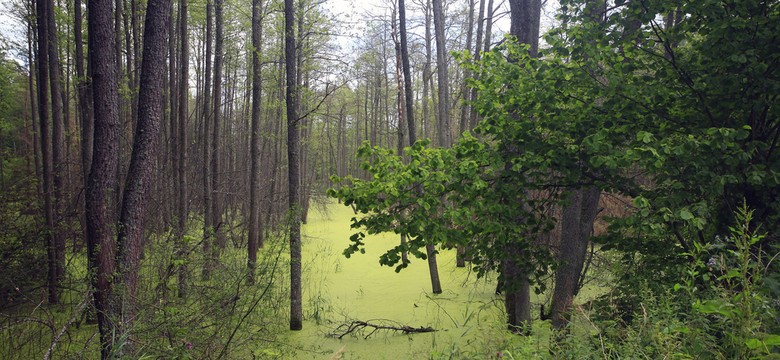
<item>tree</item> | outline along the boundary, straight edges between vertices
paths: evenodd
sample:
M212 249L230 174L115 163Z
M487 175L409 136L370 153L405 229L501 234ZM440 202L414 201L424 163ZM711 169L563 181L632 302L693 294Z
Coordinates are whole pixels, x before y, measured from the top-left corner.
M260 218L260 195L259 191L260 181L261 151L261 140L260 136L261 128L262 75L261 70L260 54L262 47L262 0L253 0L252 5L252 93L251 124L251 168L249 184L250 188L248 244L248 281L254 284L254 276L257 259L257 248L262 245L262 240Z
M210 199L212 207L211 214L212 218L211 220L213 237L213 243L218 246L212 247L212 262L216 259L225 245L226 239L224 232L223 225L222 202L220 176L220 142L222 123L222 113L223 109L222 104L222 92L224 52L224 23L223 8L224 0L216 0L214 8L215 10L215 30L213 92L213 110L212 115L213 119L211 131L212 138L211 141L211 195Z
M54 206L52 196L53 192L52 177L53 167L50 132L49 127L49 110L48 106L49 98L48 89L50 65L49 67L49 59L48 7L51 3L47 0L36 0L36 16L38 43L37 52L37 66L38 74L37 90L38 94L40 142L41 147L43 196L44 203L43 210L47 228L46 240L47 246L48 276L47 284L48 298L49 303L55 304L59 302L57 264L57 247L55 238L56 228Z
M113 230L114 198L113 193L116 188L116 180L119 129L117 73L115 64L117 60L114 50L115 35L112 20L113 13L111 0L88 1L88 54L92 70L93 104L95 119L92 163L86 191L86 208L88 253L96 269L92 279L101 346L101 358L106 359L111 356L113 321L110 314L115 314L110 303L111 295L111 279L115 269L115 240Z
M520 242L508 241L506 249L508 256L501 265L501 277L503 281L505 296L505 306L507 311L509 327L515 331L525 332L530 328L531 316L529 266L524 266L523 263L530 263L519 259L529 255L524 253L523 249L525 245ZM528 45L529 56L536 57L538 52L538 41L541 5L541 0L510 0L511 22L510 35L516 37L518 43ZM514 144L508 144L502 150L504 156L508 159L521 155L524 149ZM535 200L540 194L528 193L523 201ZM511 162L507 162L504 171L512 173ZM505 184L511 186L515 184Z
M288 219L290 250L290 330L301 330L303 317L302 313L301 262L300 196L299 192L300 180L299 157L300 145L299 122L297 111L299 94L297 89L296 68L296 44L294 26L294 0L285 0L284 4L285 44L286 96L287 134L288 170Z
M185 238L188 215L188 186L186 168L187 170L187 148L189 144L187 140L187 124L189 116L189 38L187 25L188 21L188 5L187 0L179 0L179 30L180 52L181 59L180 66L178 114L178 125L176 129L179 149L176 149L178 158L177 178L178 182L177 187L177 231L178 247L177 251L178 255L183 262L178 271L178 297L186 297L188 280L187 278L188 270L186 259L187 255L187 245Z
M121 297L115 300L121 307L117 330L118 335L129 332L137 312L136 305L138 277L140 260L143 249L147 210L150 200L148 194L154 175L158 136L163 115L162 102L162 95L166 50L170 17L170 0L149 0L147 5L144 29L143 58L141 65L138 104L138 121L120 215L117 240L119 261L118 267L121 291L114 290L115 295Z

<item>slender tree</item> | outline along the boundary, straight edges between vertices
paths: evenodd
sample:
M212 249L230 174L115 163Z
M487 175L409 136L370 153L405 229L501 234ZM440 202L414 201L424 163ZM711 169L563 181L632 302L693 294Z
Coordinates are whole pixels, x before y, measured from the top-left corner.
M438 131L439 145L443 147L449 147L452 143L452 131L450 123L450 107L449 84L448 61L447 57L445 27L445 17L443 7L442 0L432 0L434 27L437 58L437 86L439 100L438 105Z
M213 240L214 225L212 221L212 187L211 164L211 124L212 108L210 107L211 89L211 70L212 44L211 40L212 36L212 6L211 1L207 1L206 8L205 51L205 58L204 75L202 123L204 128L203 151L203 165L202 169L203 177L204 224L203 233L203 249L205 260L202 272L202 276L204 280L209 279L212 263L211 257Z
M178 160L177 177L178 183L177 190L177 221L178 257L184 260L178 270L178 296L183 298L187 295L188 281L187 277L188 271L186 258L187 256L187 245L184 239L188 215L188 186L186 170L188 154L187 126L189 114L188 104L189 100L189 44L188 21L188 0L179 0L179 20L180 66L179 91L177 139L178 137Z
M62 80L57 28L54 16L54 7L53 0L46 0L48 3L46 7L46 31L48 32L49 74L50 87L51 123L52 127L51 140L52 180L54 225L52 236L54 248L54 286L59 288L65 272L65 232L62 228L62 220L65 215L63 205L65 179L66 175L64 174L66 163L64 136L64 128Z
M55 226L55 216L52 195L52 167L51 140L49 126L49 69L49 37L47 16L48 12L49 0L36 0L36 18L38 43L37 52L37 90L38 94L40 142L42 163L42 191L44 203L43 211L47 230L46 236L48 271L47 286L49 303L54 304L59 303L58 286L56 245L54 240Z
M297 112L298 92L296 74L296 43L294 27L294 0L284 0L285 35L286 98L288 162L288 198L289 212L288 217L290 252L290 330L302 330L302 314L301 251L300 196L299 191L300 182L299 155L300 148L299 123Z
M261 118L262 80L260 56L262 45L262 0L253 0L252 5L252 70L251 141L251 169L249 185L250 189L250 197L249 212L250 210L248 237L248 282L254 283L255 270L257 259L257 248L262 245L262 238L260 224L260 188L261 146Z
M222 204L220 176L220 157L221 135L223 108L222 105L222 84L224 49L224 29L223 8L224 0L216 0L215 5L215 37L214 60L213 114L212 112L213 121L211 131L212 138L211 143L211 199L212 208L211 212L212 218L211 223L217 246L212 248L212 257L216 257L225 245L226 238L222 226Z

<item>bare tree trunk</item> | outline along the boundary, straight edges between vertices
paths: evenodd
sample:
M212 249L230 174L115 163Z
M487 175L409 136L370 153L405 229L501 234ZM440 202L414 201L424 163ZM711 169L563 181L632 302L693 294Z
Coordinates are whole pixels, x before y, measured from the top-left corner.
M144 243L143 239L145 228L147 208L149 201L148 195L154 174L158 135L162 119L162 84L165 70L166 42L168 31L170 0L149 0L147 4L143 53L138 104L138 122L124 194L117 240L119 261L118 268L122 289L114 288L114 294L121 303L121 321L117 322L117 334L126 334L131 330L133 321L136 316L136 300L139 266ZM128 353L132 353L132 348L126 348L134 343L130 341L124 345Z
M494 0L489 0L487 8L487 16L485 20L486 21L485 26L485 31L484 36L485 36L483 52L488 52L491 46L492 28L494 12Z
M220 154L222 118L222 73L224 50L223 9L224 0L216 0L215 7L215 35L214 74L213 123L212 134L211 179L212 191L211 195L212 209L212 224L217 246L212 248L213 258L218 258L219 254L226 244L226 237L223 225L220 173Z
M115 239L113 230L114 218L114 197L113 192L116 188L116 177L119 133L120 125L118 113L118 90L115 45L116 38L112 22L113 13L111 0L93 0L88 2L89 63L92 67L93 100L95 120L92 164L86 194L87 244L95 265L93 283L101 346L101 358L108 359L113 345L113 324L115 311L109 302L111 295L111 279L115 270Z
M430 114L428 104L430 87L432 76L431 64L432 60L432 54L431 9L430 0L427 0L425 8L425 60L422 77L423 87L422 101L423 123L423 133L426 138L431 138L432 131L430 121Z
M402 56L401 45L396 36L396 26L395 13L394 11L392 22L392 37L394 41L396 57L397 100L398 127L397 132L398 136L397 149L398 156L403 156L403 149L406 144L405 138L406 117L404 103L404 84L402 72ZM402 259L402 263L406 264L409 262L408 257L408 252L404 250L401 255ZM406 234L400 234L400 242L403 247L406 242Z
M558 255L558 268L555 275L555 286L552 301L550 318L554 327L560 329L565 327L568 323L568 312L579 289L580 281L586 256L588 240L592 232L595 219L598 212L598 205L601 191L595 187L581 189L577 189L570 192L570 203L564 208L561 221L562 222Z
M299 94L297 90L296 71L296 42L294 28L294 0L284 0L285 31L286 96L288 137L287 141L288 149L288 186L289 222L290 260L290 330L302 330L302 322L301 255L300 202L299 186L300 184L299 156L300 143L297 113L297 103Z
M54 244L55 258L55 286L59 287L64 277L65 267L65 233L62 227L62 219L64 215L63 201L64 181L63 174L66 162L65 153L63 123L61 69L56 24L54 18L54 12L52 0L47 0L46 15L48 37L49 67L49 76L51 95L52 135L51 133L52 147L51 151L52 157L53 193L53 204L54 226L52 235Z
M210 277L211 269L213 265L212 254L212 245L214 241L214 225L212 215L212 187L211 164L211 122L212 110L210 106L211 88L211 63L212 51L211 47L212 27L212 5L210 0L206 4L205 59L205 71L203 103L203 120L204 133L203 156L203 165L202 169L203 175L204 219L203 238L203 251L205 260L202 272L202 278L207 281Z
M49 303L54 304L59 303L58 287L56 242L54 238L56 233L54 207L52 199L52 176L53 166L51 150L51 141L49 127L49 110L48 106L49 98L49 42L48 24L47 17L49 0L39 0L35 3L37 7L38 47L37 57L38 73L38 94L40 142L41 149L43 186L42 191L44 203L44 214L47 230L46 237L48 270L47 287Z
M178 257L183 261L178 270L178 296L182 298L186 297L188 289L187 245L184 239L188 215L188 186L186 170L188 154L187 126L189 114L188 106L189 96L189 53L188 18L188 0L179 0L179 31L180 53L181 57L180 66L178 117L178 125L177 129L178 135L178 161L177 178L178 182L177 201L177 249ZM151 31L146 27L145 33ZM150 16L147 12L147 22ZM162 0L169 3L169 0Z
M475 46L474 52L473 56L474 62L478 62L481 58L481 54L482 50L481 48L483 32L485 0L479 0L480 5L478 18L477 25L477 30ZM469 129L474 129L477 124L477 116L476 109L472 107L470 111L469 118ZM470 101L472 102L476 101L477 93L477 89L473 88L470 91Z
M35 32L33 31L35 11L35 0L29 0L29 4L26 4L29 15L27 19L27 44L28 48L27 55L30 66L28 80L28 86L33 136L32 134L33 144L33 152L35 171L35 178L40 180L36 182L36 189L39 196L43 197L42 184L42 168L40 139L39 134L41 133L39 128L40 124L37 120L36 114L39 110L36 103L36 99L35 79L37 75L35 69L39 69L36 46L37 46L37 39L35 39Z
M251 171L249 184L250 192L248 245L248 282L254 285L258 246L262 246L262 242L260 218L260 192L261 140L260 135L261 127L262 76L261 71L260 52L262 48L262 0L253 0L252 5L252 96L251 119Z

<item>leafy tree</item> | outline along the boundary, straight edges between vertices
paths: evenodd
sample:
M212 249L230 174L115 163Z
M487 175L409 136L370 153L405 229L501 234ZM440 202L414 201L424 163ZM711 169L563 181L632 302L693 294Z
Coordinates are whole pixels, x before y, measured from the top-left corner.
M610 220L608 233L598 240L608 249L616 249L657 288L668 286L688 253L692 238L704 244L725 233L742 198L755 212L753 222L769 235L756 245L776 245L780 158L777 154L778 118L777 48L770 45L778 32L780 8L776 2L752 1L700 2L620 2L600 13L606 21L593 21L593 12L585 10L586 1L562 1L561 26L544 36L548 46L534 59L526 47L508 41L469 66L476 79L470 82L479 94L473 105L483 119L475 131L479 138L466 134L450 149L429 150L422 141L405 150L411 161L405 164L389 150L364 146L359 153L372 179L335 178L345 184L329 193L366 214L353 220L352 227L369 232L390 231L408 235L411 241L388 251L380 260L385 265L407 266L398 255L402 249L423 259L421 238L448 246L468 245L480 274L506 260L517 261L521 270L539 275L547 272L552 259L548 247L536 237L549 231L554 221L544 211L552 204L566 204L562 189L591 187L632 197L633 209L623 218ZM364 247L363 232L357 232L345 254L352 254ZM675 12L674 27L660 23L669 12ZM501 249L508 244L521 250L509 256ZM410 185L422 184L422 192Z

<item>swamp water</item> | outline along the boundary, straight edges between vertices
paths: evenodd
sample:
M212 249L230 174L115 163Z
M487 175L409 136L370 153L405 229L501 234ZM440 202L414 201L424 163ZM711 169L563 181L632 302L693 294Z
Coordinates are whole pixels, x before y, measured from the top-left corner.
M353 232L349 226L351 217L356 216L349 207L329 202L326 206L312 207L307 224L303 226L303 282L304 330L290 333L290 345L296 347L297 359L426 359L440 356L444 358L455 351L481 358L487 355L480 352L499 344L491 344L505 336L503 306L500 296L494 295L495 275L488 279L479 279L467 268L456 268L454 250L439 250L438 264L443 294L432 295L427 261L410 257L411 265L397 274L392 267L380 266L378 257L401 240L398 235L389 233L366 236L366 253L347 258L341 253L349 244L349 237ZM339 339L327 335L344 332L336 327L357 320L386 325L435 328L437 332L405 334L388 330L378 330L366 339L371 329L346 335Z

